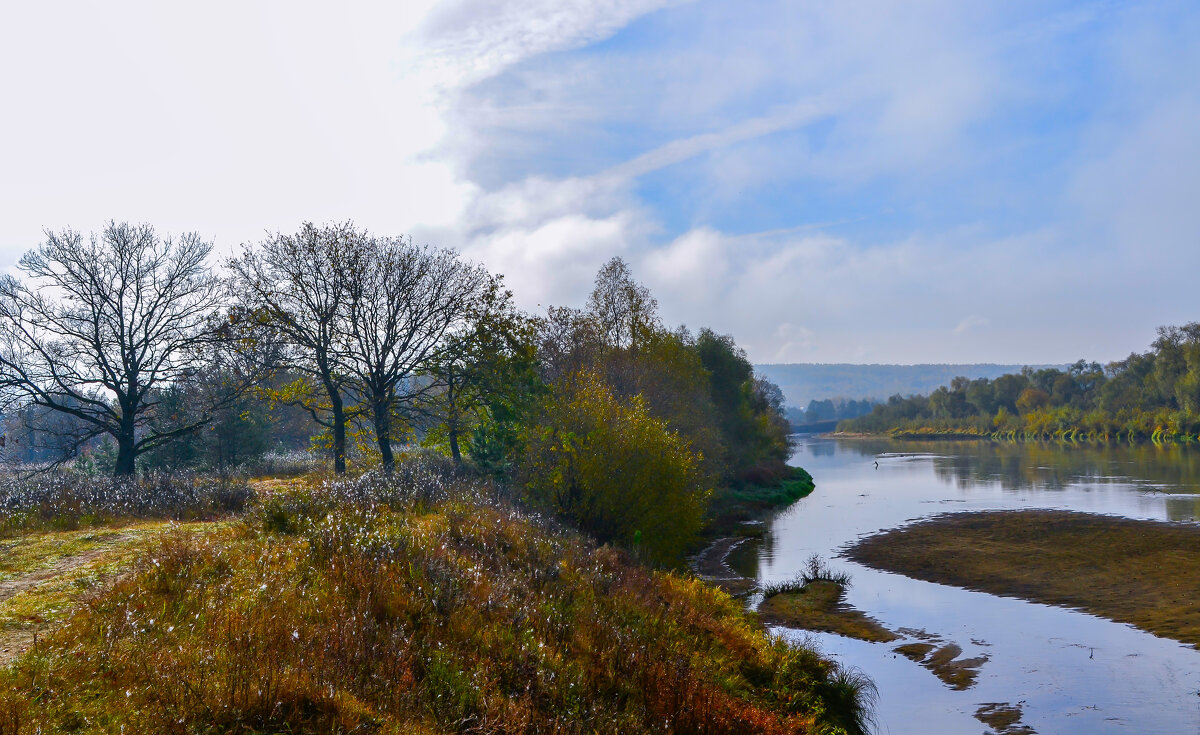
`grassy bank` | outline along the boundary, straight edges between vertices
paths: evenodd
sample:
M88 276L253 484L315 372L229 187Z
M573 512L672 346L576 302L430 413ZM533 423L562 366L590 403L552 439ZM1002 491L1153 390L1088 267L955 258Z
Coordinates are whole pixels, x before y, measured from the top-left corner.
M645 569L612 548L596 548L581 537L495 499L494 488L433 469L312 487L298 481L257 498L244 518L204 530L174 529L144 542L133 568L109 583L82 592L75 611L0 675L0 732L568 732L858 732L863 730L863 682L811 651L770 638L736 600L690 577Z
M1192 444L1200 442L1200 434L1153 428L1146 431L1098 431L1079 426L1071 426L1052 430L1036 431L1010 429L1006 430L975 429L970 427L955 428L925 427L892 429L883 434L868 434L864 436L887 436L898 439L913 440L969 440L1015 442L1054 442L1062 444L1095 444L1134 443L1143 442L1161 445L1166 444Z
M1046 603L1073 607L1200 647L1200 540L1200 526L1135 520L1061 511L1006 511L950 514L866 538L850 549L846 556L860 563L917 578Z
M811 493L816 488L812 476L800 467L787 467L781 477L756 483L752 482L741 483L718 489L713 493L708 510L708 538L747 533L746 522L757 519L765 512L786 507Z

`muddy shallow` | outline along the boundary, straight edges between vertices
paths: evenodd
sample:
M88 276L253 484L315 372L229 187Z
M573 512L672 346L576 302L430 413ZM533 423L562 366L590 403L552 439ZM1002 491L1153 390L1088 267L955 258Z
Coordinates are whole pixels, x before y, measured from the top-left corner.
M1120 624L1078 612L915 580L834 558L831 565L854 575L847 602L894 630L908 630L907 638L890 644L860 642L834 635L789 631L785 634L815 640L825 652L866 671L880 687L879 729L880 733L987 732L975 713L995 704L1020 706L1020 724L1044 733L1151 732L1200 733L1200 651ZM901 442L802 438L793 461L815 475L816 492L770 520L763 543L736 549L730 560L737 570L766 582L793 577L813 552L830 557L860 536L940 513L986 509L1060 508L1159 520L1195 520L1200 513L1200 449L1143 447L1063 449L1055 446ZM971 688L953 690L927 669L893 650L899 645L922 642L922 635L962 648L961 659L985 659Z

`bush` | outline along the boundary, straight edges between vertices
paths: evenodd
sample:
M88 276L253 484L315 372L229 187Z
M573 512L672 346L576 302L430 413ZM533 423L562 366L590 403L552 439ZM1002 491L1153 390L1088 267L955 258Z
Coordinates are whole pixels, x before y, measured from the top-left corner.
M473 475L436 451L422 451L401 455L393 473L372 470L359 475L327 479L311 484L299 483L280 490L265 492L253 503L247 518L251 525L271 533L298 533L308 528L312 523L341 510L377 511L381 509L417 511L451 499L487 504L500 498L500 491L489 479Z
M583 372L558 387L547 408L544 425L532 433L522 479L534 503L547 508L603 542L611 542L630 547L646 559L659 564L675 564L700 532L710 491L698 455L692 452L687 442L649 414L640 395L622 403L596 374Z
M10 475L0 480L0 537L39 529L68 530L125 519L208 520L242 511L255 493L245 481L226 478L171 474L152 474L139 478L96 477L72 473L57 473L25 477Z

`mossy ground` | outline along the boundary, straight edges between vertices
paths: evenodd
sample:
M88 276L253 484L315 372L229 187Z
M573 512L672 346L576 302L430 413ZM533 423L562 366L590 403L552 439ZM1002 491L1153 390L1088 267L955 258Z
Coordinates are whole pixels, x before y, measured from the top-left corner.
M1200 525L1143 521L1073 512L1032 510L951 514L868 537L849 550L847 556L857 562L920 579L1073 608L1134 625L1155 634L1200 647L1200 541Z

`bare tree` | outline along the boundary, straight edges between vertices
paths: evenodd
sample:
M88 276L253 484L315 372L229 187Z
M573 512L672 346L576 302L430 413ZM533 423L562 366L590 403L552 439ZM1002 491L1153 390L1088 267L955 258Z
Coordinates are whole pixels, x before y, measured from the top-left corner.
M634 280L631 270L626 262L618 257L612 257L599 271L588 305L588 313L595 321L601 336L608 347L627 348L634 346L649 334L662 328L657 313L657 302L646 287Z
M317 423L329 429L332 439L335 473L344 473L346 469L346 426L352 412L346 408L347 374L342 365L342 348L345 335L348 282L355 276L343 266L362 257L356 254L362 237L349 222L321 227L305 222L295 235L275 234L227 264L232 274L231 289L250 317L272 330L289 345L295 358L288 366L313 380L316 385L291 386L292 390L277 391L282 399L306 409Z
M187 424L164 428L154 420L159 389L193 376L206 352L228 335L229 323L217 317L224 291L205 262L212 245L191 232L176 239L158 236L151 226L110 222L99 235L86 239L76 231L47 232L47 240L19 260L25 279L7 276L0 280L0 383L10 401L44 407L72 415L90 428L85 439L108 433L117 444L116 475L132 475L138 455L192 432L210 419L207 410Z
M343 261L348 287L347 313L348 321L347 356L359 391L370 415L385 472L395 466L392 449L393 415L435 388L434 381L416 379L450 344L450 338L470 327L474 304L487 293L492 280L484 268L464 262L451 250L414 246L410 239L363 237L354 256Z

